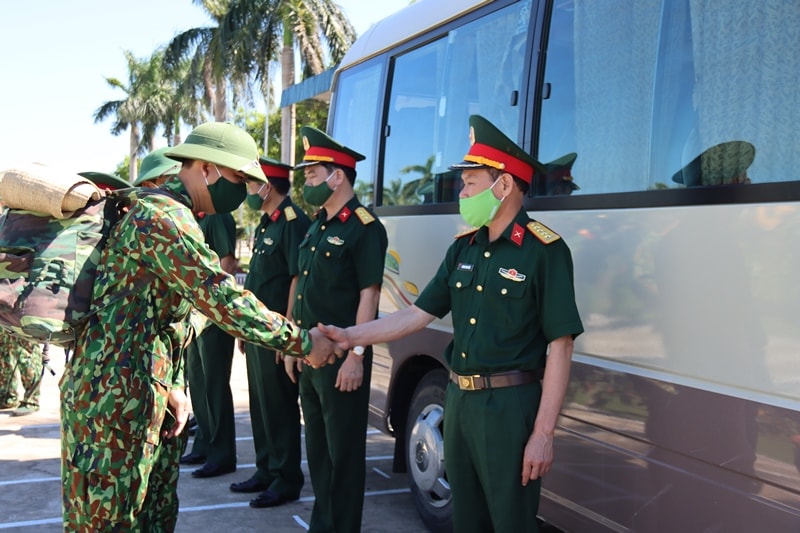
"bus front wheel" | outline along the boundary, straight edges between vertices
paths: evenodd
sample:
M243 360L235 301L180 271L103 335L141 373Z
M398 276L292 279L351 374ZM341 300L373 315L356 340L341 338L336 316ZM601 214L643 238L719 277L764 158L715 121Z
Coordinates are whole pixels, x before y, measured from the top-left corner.
M437 369L426 374L416 388L410 405L406 439L409 479L414 502L420 516L431 532L440 533L452 531L452 514L450 488L447 480L444 461L443 412L445 393L448 378L445 369Z

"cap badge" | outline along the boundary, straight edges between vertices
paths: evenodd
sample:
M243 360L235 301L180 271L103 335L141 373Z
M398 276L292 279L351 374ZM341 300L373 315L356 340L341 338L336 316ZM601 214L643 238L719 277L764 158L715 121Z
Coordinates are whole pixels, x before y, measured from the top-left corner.
M307 137L308 136L303 136L302 140L304 149L304 151L308 151L308 150L310 147L310 143Z
M526 279L526 275L519 273L516 269L512 268L510 269L500 268L498 272L502 277L510 280L516 282L521 282Z
M471 125L470 127L469 134L470 145L474 145L476 141L475 138L475 134L474 129Z
M331 236L327 238L327 242L336 246L341 246L346 242L337 236Z

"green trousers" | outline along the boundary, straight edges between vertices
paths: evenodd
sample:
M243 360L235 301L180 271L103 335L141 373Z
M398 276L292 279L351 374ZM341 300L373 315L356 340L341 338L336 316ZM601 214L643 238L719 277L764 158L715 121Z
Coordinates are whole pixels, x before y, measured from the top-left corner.
M233 401L230 382L234 345L234 338L216 326L211 324L203 332L189 347L186 354L186 376L190 393L193 412L198 424L191 452L206 456L208 461L224 467L236 465L235 427Z
M298 386L290 380L284 369L284 364L275 364L275 352L250 344L245 344L251 422L256 458L257 472L253 476L269 485L269 489L286 498L295 499L299 497L304 481L304 476L301 467L301 433L300 412L298 402Z
M315 499L309 526L309 533L358 533L361 528L365 481L366 428L372 363L372 355L369 349L364 358L364 379L360 389L352 392L341 392L334 387L338 371L344 359L318 369L304 367L300 382L300 395L305 425L307 460Z
M446 393L444 423L445 464L452 494L454 531L461 533L482 533L488 531L500 533L538 532L537 517L541 485L540 480L529 482L525 488L521 484L523 452L532 431L541 395L541 385L537 383L526 385L478 391L463 391L450 382Z

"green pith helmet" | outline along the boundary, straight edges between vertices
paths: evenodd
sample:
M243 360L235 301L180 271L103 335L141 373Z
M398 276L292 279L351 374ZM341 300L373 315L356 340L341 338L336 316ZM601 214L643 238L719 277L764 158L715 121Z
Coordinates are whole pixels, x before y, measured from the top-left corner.
M78 175L88 179L103 189L118 189L127 188L131 186L129 183L122 178L116 175L92 171L88 171L84 172L79 172Z
M294 166L296 170L313 165L323 163L329 163L355 169L356 162L364 160L365 156L353 150L342 145L323 132L315 128L308 126L303 126L300 130L305 151L303 161Z
M735 183L745 174L755 157L755 147L747 141L728 141L713 146L704 151L671 177L674 182L683 184L687 187L697 186L720 185Z
M255 141L247 132L231 123L212 122L199 125L189 134L183 143L166 151L164 155L170 158L182 160L186 159L199 160L227 167L243 173L252 178L262 182L267 181L258 161L259 155Z
M543 165L533 158L486 119L478 114L469 116L471 146L462 163L453 164L449 168L455 170L460 170L472 168L489 167L501 170L521 179L530 184L535 172L541 175L544 171Z
M164 155L170 148L164 147L151 152L142 159L138 177L133 185L138 186L146 181L156 179L162 176L171 176L176 174L180 171L181 165L179 161L169 158Z

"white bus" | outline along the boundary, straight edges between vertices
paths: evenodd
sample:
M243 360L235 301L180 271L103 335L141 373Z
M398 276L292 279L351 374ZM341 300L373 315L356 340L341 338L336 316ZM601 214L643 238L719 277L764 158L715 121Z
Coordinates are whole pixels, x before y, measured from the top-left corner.
M790 0L499 0L495 1L421 0L376 24L355 43L335 74L328 130L336 139L368 156L360 165L357 185L362 201L372 203L390 235L380 312L388 313L411 304L436 270L453 236L465 229L456 205L460 177L447 166L461 161L468 148L468 115L481 113L548 167L548 174L536 177L525 208L564 238L573 252L577 298L586 332L577 339L570 387L558 429L553 470L544 478L541 517L567 531L800 531L800 46L800 3ZM450 528L450 495L443 460L441 423L446 376L441 354L452 334L448 317L416 335L375 347L370 422L396 437L396 471L407 471L418 510L432 532Z

